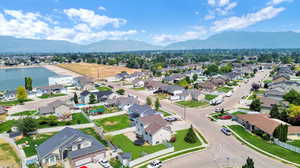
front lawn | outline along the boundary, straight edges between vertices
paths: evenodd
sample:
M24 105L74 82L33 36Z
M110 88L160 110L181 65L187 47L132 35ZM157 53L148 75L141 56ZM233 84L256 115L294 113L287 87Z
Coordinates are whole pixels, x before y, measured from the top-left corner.
M219 96L217 95L207 94L206 96L205 94L205 99L209 101L214 99Z
M33 110L29 111L25 111L12 114L11 116L31 116L37 113L37 111L36 110Z
M129 138L122 134L111 137L113 138L112 139L112 143L121 149L122 149L123 152L130 152L132 155L133 160L143 156L147 154L155 153L156 152L167 148L166 146L162 144L156 145L152 145L136 146Z
M44 95L37 97L43 99L44 99L56 97L65 96L67 95L65 94L59 93L61 94L42 94Z
M164 117L171 116L171 114L167 112L160 109L159 108L158 112L162 113Z
M233 89L230 87L219 87L217 90L217 91L227 93Z
M0 106L13 106L21 104L25 102L32 101L31 99L28 99L22 102L18 100L8 101L0 102Z
M233 116L240 114L246 114L248 113L238 111L233 113L230 115L235 115Z
M34 136L27 136L21 139L16 141L16 143L17 145L26 143L26 142L28 143L28 147L23 147L23 149L25 153L26 157L30 157L35 155L37 154L36 147L44 142L55 134L57 133L48 133L46 134L41 134L35 135L35 138L32 137Z
M100 91L109 91L113 90L109 87L104 86L100 86L100 87L95 88Z
M287 143L289 144L300 148L300 140L297 140L293 141Z
M103 127L104 131L104 132L108 132L115 131L127 128L131 126L131 123L128 116L129 115L123 115L115 116L101 119L95 120L94 120L96 125L99 126Z
M286 149L279 146L270 142L268 142L259 137L252 134L245 130L242 126L236 125L231 125L233 126L229 126L232 130L240 136L249 143L264 151L268 152L279 157L292 162L300 164L300 154Z
M186 107L190 107L190 108L203 106L208 105L208 103L203 101L197 101L191 100L193 101L183 101L175 102L178 104Z
M139 87L141 88L132 88L132 90L138 91L142 91L146 89L143 87Z
M0 133L2 133L10 130L12 126L13 127L16 123L18 121L12 120L8 120L10 121L7 121L0 123Z
M196 147L201 145L201 143L199 139L198 139L196 143L192 144L186 142L184 139L187 133L188 133L188 129L184 130L176 131L176 140L173 144L172 142L173 147L174 145L175 151L178 151L190 148Z

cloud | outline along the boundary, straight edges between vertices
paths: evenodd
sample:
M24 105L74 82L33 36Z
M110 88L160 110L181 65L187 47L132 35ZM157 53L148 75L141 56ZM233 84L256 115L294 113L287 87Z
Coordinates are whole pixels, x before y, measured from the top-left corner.
M197 11L196 10L195 15L199 15L201 13Z
M262 9L255 13L251 13L244 15L240 17L235 16L220 20L214 22L213 25L212 29L214 32L218 32L228 30L236 30L240 29L245 28L259 22L266 20L271 19L275 17L280 13L286 9L284 8L276 8L272 6L269 6Z
M118 28L119 26L127 23L127 20L118 18L112 18L107 16L101 15L96 14L94 11L86 9L78 9L72 8L70 9L66 9L65 8L64 13L72 19L76 20L80 22L84 22L88 24L92 27L98 27L96 28L103 27L110 24L114 26L112 27Z
M207 31L204 27L200 26L196 26L198 27L193 27L194 30L193 31L189 31L185 32L182 34L178 35L168 34L164 34L154 35L152 38L152 39L155 44L164 45L165 45L176 42L190 40L194 39L198 39L204 36L207 32Z
M98 9L104 11L106 11L106 8L102 6L99 6Z
M58 22L49 18L38 13L26 12L28 13L18 10L4 10L2 13L0 10L0 35L13 36L19 38L41 39L58 40L65 40L71 42L80 43L82 44L94 42L105 39L122 39L129 35L133 35L139 32L136 30L128 30L124 31L114 30L103 30L103 26L104 27L109 24L116 25L112 27L117 27L121 25L115 18L111 18L104 16L100 17L102 21L108 18L109 19L100 24L97 21L93 22L89 20L87 16L91 15L84 16L75 21L73 25L69 27L62 27L57 25ZM98 15L90 11L94 19L99 19ZM80 10L85 12L85 10Z
M216 0L208 0L208 4L211 6L215 6L216 4Z
M293 2L293 0L272 0L267 3L269 5L276 5L286 2Z
M205 21L206 20L210 20L214 19L218 16L224 16L226 15L235 8L238 4L237 2L230 2L230 0L220 0L217 2L218 1L214 1L214 3L208 1L209 6L213 7L212 8L212 9L208 11L208 14L204 16Z
M300 33L300 28L299 30L295 30L294 32Z

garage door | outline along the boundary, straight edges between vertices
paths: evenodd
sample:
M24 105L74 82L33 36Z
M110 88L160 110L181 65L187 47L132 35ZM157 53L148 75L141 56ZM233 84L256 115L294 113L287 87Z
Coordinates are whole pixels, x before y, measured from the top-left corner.
M105 158L104 153L103 153L96 155L94 158L94 160L99 161Z
M86 159L82 159L80 160L75 162L75 165L76 167L79 166L92 162L92 159L90 158L84 158Z

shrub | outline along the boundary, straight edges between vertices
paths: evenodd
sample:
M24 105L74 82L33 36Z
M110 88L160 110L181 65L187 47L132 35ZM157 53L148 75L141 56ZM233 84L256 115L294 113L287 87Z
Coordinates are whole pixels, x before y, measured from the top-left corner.
M175 143L176 141L176 136L173 136L170 140L171 143Z

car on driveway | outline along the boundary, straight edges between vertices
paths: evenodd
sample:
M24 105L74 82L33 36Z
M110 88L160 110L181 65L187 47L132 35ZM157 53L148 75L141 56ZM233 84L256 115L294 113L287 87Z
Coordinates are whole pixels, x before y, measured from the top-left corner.
M101 159L98 163L104 168L111 168L111 166L109 162L107 161L109 160L104 159L102 161Z
M222 128L221 131L222 132L226 135L228 136L232 135L231 131L230 130L226 128Z
M148 168L158 168L162 167L162 162L158 160L155 160L151 162L147 167Z
M220 116L219 119L223 120L227 120L232 119L232 116L228 115L222 115L224 116Z
M167 117L164 119L168 122L172 122L177 121L177 118L175 117L169 116L171 117Z

